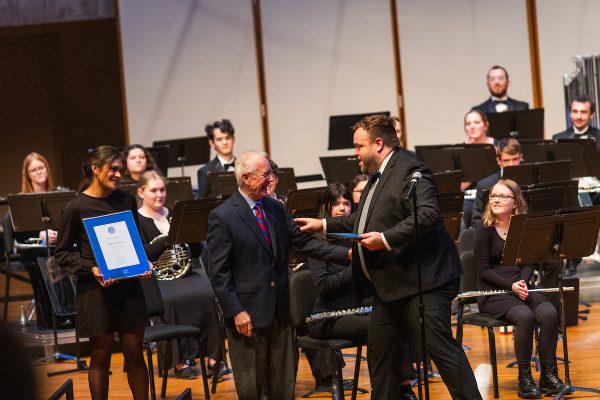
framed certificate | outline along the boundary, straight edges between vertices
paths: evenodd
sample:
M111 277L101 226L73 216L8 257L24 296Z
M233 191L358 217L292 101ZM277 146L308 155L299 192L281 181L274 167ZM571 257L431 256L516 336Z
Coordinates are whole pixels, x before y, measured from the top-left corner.
M138 276L150 270L146 255L131 210L97 217L83 219L83 223L90 241L91 246L98 266L105 279L123 279Z

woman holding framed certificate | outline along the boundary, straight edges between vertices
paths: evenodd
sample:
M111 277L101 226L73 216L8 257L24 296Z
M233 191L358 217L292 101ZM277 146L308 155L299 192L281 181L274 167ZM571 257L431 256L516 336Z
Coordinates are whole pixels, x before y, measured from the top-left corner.
M121 153L111 146L100 146L92 151L82 166L84 177L77 196L69 202L63 211L58 233L55 256L60 266L68 272L77 276L77 293L76 297L77 325L80 336L89 337L92 349L88 381L92 399L108 399L110 359L114 332L118 333L128 372L128 382L134 399L148 399L148 377L146 365L143 356L143 340L144 330L148 320L142 289L138 278L118 280L110 279L104 280L96 261L89 238L81 220L130 210L137 224L137 207L135 198L130 194L118 189L124 165ZM149 277L152 272L148 272L140 277Z

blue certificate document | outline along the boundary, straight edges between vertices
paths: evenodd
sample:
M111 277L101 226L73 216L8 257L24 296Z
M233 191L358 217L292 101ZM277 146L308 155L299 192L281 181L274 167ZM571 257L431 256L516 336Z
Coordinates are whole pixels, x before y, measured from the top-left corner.
M97 217L83 219L83 223L87 233L98 266L105 279L120 279L134 277L150 271L148 262L131 210Z

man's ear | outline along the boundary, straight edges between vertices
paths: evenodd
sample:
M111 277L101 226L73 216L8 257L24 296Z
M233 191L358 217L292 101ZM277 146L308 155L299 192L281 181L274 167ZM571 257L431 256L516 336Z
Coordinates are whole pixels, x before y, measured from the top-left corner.
M211 145L211 148L215 149L215 145L213 140L209 139L209 142L208 140L210 147Z
M384 142L382 138L376 138L375 141L375 143L377 147L377 149L376 149L378 153L382 152L384 148Z

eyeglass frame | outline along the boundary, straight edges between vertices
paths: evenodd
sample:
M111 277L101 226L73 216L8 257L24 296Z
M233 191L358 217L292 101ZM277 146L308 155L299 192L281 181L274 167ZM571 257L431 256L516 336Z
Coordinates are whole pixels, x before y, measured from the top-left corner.
M498 200L504 202L508 200L508 198L515 199L515 197L513 196L508 195L504 194L490 194L489 196L489 200L493 200L492 201L497 199Z

